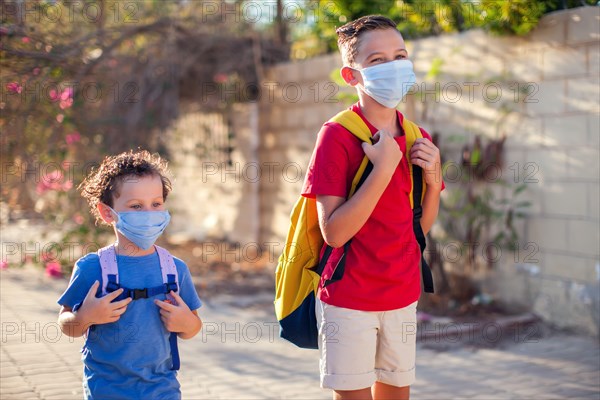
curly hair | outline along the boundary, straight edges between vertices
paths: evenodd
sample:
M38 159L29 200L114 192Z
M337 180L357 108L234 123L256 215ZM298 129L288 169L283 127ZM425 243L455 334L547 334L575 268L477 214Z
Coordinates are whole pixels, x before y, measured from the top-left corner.
M120 185L125 178L133 176L140 177L155 176L159 176L161 180L163 189L163 201L165 200L172 188L171 183L167 176L169 172L167 166L167 162L157 154L152 154L145 150L131 151L113 156L109 156L105 157L101 164L97 169L93 169L89 175L85 178L78 188L81 192L82 197L86 199L90 207L90 211L96 218L96 222L103 221L97 208L98 203L104 203L111 207L113 206L113 199L119 196Z
M387 29L397 29L395 22L385 16L379 15L368 15L349 22L335 30L338 37L338 46L340 50L344 64L348 66L353 66L358 52L359 43L361 35L368 31Z

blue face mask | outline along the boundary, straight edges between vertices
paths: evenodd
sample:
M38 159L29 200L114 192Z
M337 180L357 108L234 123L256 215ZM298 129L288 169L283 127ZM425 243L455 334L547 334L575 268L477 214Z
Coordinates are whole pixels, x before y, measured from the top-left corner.
M409 60L395 60L359 70L363 78L363 91L383 106L395 109L410 89L416 82L416 78L413 69L413 63Z
M117 216L117 220L115 224L118 231L140 248L144 250L148 250L162 233L170 222L170 215L168 211L145 211L117 212L110 208Z

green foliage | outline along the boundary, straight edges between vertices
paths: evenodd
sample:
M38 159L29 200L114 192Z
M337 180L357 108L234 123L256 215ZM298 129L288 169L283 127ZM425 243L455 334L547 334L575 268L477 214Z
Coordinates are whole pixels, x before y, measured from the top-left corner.
M44 218L66 235L65 241L94 242L102 229L96 228L83 200L75 190L85 175L107 155L141 147L168 158L165 132L179 115L179 104L191 101L200 103L203 111L223 112L234 101L246 101L256 94L248 90L248 82L258 87L262 66L288 59L288 45L275 43L268 31L261 36L250 21L237 15L204 12L217 4L209 0L199 0L192 2L159 1L125 2L113 0L98 2L57 2L29 0L16 2L0 16L0 76L2 95L0 102L0 157L11 168L0 186L0 203L8 208L9 221L20 218ZM15 10L28 10L22 15ZM233 12L242 12L237 6Z
M455 241L466 247L472 243L478 242L481 246L492 243L503 249L516 250L518 247L519 235L514 223L519 219L525 218L531 202L519 199L526 188L525 184L510 183L504 180L484 183L480 182L462 182L455 187L451 188L441 205L440 222L445 233L444 241L451 242ZM505 194L499 189L506 188Z
M379 0L370 1L354 0L337 0L329 1L307 0L303 9L306 24L295 26L294 42L292 49L292 58L305 58L318 54L337 50L335 29L349 21L371 14L382 14L396 21L398 28L406 39L413 39L421 37L462 31L474 28L481 28L497 35L525 35L533 29L544 14L562 9L596 4L596 0L483 0L479 1L437 0L409 0L401 1Z
M509 35L513 34L520 35L525 35L537 25L539 18L545 13L547 6L547 2L542 2L530 0L512 1L483 0L481 3L481 10L479 14L481 21L479 26L495 34L504 35Z

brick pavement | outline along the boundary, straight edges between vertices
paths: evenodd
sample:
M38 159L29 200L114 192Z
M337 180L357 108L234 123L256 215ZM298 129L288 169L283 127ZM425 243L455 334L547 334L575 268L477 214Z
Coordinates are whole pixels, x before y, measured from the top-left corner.
M560 333L553 333L541 339L520 337L517 341L506 341L498 348L477 348L460 345L451 346L445 351L439 351L420 345L418 351L417 382L412 389L412 399L600 399L600 353L597 339ZM205 324L203 333L189 341L180 341L182 364L180 378L184 399L253 399L272 398L295 399L330 399L330 392L318 388L318 352L298 349L277 338L273 317L263 307L240 309L227 304L233 299L223 297L206 303L200 312ZM37 270L4 270L0 274L0 313L2 328L0 359L0 396L1 400L24 399L81 399L81 382L82 368L79 351L84 339L74 339L61 335L56 322L58 307L55 302L66 285L64 280L49 280Z

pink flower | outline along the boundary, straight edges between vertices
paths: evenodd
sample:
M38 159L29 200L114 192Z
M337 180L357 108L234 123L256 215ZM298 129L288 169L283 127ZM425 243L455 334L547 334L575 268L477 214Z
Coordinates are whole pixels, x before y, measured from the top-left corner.
M62 189L63 191L67 191L73 188L73 182L70 180L63 182Z
M6 85L7 90L12 93L16 93L20 94L22 91L22 87L19 83L15 82L11 82Z
M9 266L7 261L0 261L0 270L4 270L8 269Z
M62 114L58 114L56 118L57 122L62 123L64 119L64 115Z
M68 98L68 99L60 101L60 108L64 110L65 109L71 107L73 103L73 99L72 98Z
M62 171L58 170L55 170L43 175L38 183L36 188L36 192L41 195L49 191L63 191L65 192L73 188L73 180L65 180L65 177Z
M56 169L49 173L44 177L44 181L45 180L51 183L56 183L62 181L62 180L64 176L61 170Z
M48 262L45 269L46 275L47 276L51 277L56 278L62 277L62 271L60 263L56 262Z
M30 38L26 37L23 37L22 40L23 43L28 43L30 42Z
M227 74L223 73L218 73L214 75L213 80L217 83L223 83L227 82L228 78Z
M59 95L57 91L53 89L52 88L49 92L50 100L53 101L53 102L58 100L60 96Z
M33 74L34 76L39 74L41 70L39 67L35 67L32 72L33 72Z
M79 225L82 225L84 222L85 221L83 216L79 213L76 213L73 217L74 222Z
M72 144L80 141L81 139L80 133L75 131L73 133L66 135L66 143L68 144Z
M73 96L73 91L72 87L66 87L61 94L60 99L63 100L71 99Z
M44 262L48 263L56 261L55 260L54 254L50 251L45 251L41 253L41 258Z

